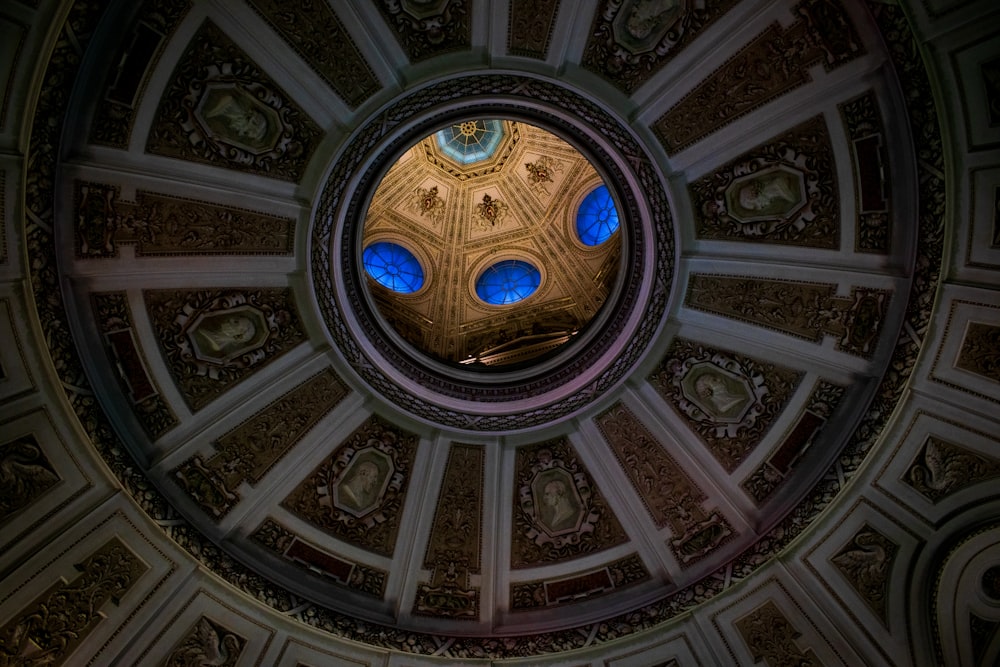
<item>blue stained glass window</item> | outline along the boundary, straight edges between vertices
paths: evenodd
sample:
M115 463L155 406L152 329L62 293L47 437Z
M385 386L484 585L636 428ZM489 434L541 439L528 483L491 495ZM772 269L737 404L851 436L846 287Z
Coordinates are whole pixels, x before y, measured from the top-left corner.
M497 305L505 305L515 303L526 298L536 291L539 286L541 277L538 269L524 261L514 260L506 260L493 265L486 269L478 279L476 285L476 292L480 299L487 303Z
M460 164L466 165L485 160L492 157L504 135L502 120L475 120L462 122L448 127L436 133L436 139L439 147L447 155Z
M402 293L412 293L417 291L423 286L424 274L419 262L410 251L394 243L388 242L376 242L365 248L363 252L363 264L367 272L375 281L391 290Z
M576 226L579 239L586 245L597 246L609 239L619 227L619 218L614 202L607 187L602 185L588 194L581 204L577 215Z

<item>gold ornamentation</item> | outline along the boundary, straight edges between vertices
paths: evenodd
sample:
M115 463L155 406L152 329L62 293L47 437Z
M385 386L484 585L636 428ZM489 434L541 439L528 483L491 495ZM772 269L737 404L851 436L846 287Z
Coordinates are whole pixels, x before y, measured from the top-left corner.
M738 620L734 624L748 647L755 663L763 661L770 667L822 667L822 663L811 649L801 650L796 642L802 636L784 615L773 601L768 601L762 606Z
M392 557L411 469L416 454L417 436L402 430L376 416L372 416L337 447L334 453L297 486L281 504L286 509L335 537L377 554Z
M698 274L691 274L685 304L692 308L773 329L819 343L825 334L837 337L837 349L866 358L873 355L890 297L889 291L853 286L849 297L836 297L836 285L769 279Z
M852 538L850 542L834 556L830 560L847 579L864 600L883 622L887 622L887 599L889 590L889 580L894 560L898 551L898 546L882 534L866 523Z
M92 258L117 257L120 244L135 244L137 255L242 254L289 255L293 252L295 220L212 203L138 191L135 204L120 200L120 187L105 184L77 182L75 195L76 211L76 256L81 259Z
M785 29L775 22L693 89L655 122L651 128L671 156L706 137L738 118L810 81L808 66L822 63L827 72L863 54L864 49L846 13L835 0L804 0L795 7L799 19ZM706 115L705 109L711 109L713 113Z
M984 481L1000 477L1000 461L975 452L932 436L929 436L902 480L934 503L959 490Z
M710 174L696 180L689 186L696 217L696 236L703 239L774 243L833 249L839 248L840 221L838 188L832 146L823 116L816 116L729 162Z
M0 523L4 522L14 514L32 503L60 481L60 477L46 456L34 435L29 434L0 445Z
M551 157L552 156L542 155L534 162L528 162L524 164L527 172L527 178L530 188L538 195L546 195L550 194L545 183L554 183L553 174L563 172L563 166L562 162Z
M0 664L22 667L55 667L65 664L77 649L107 616L100 610L109 603L117 604L149 567L117 537L110 540L81 562L74 566L80 574L73 581L57 581L0 628Z
M428 217L436 224L441 223L445 214L446 206L445 200L440 197L438 193L438 187L435 185L430 188L416 187L414 196L411 201L410 210L417 213L422 217Z
M957 368L979 375L995 382L1000 382L1000 326L979 322L968 322L958 358L955 364Z
M482 446L453 443L450 449L434 519L422 567L432 570L431 582L418 584L414 608L416 614L475 620L479 614L479 588L470 586L469 574L480 574L480 561L484 468L484 450Z
M150 321L156 331L165 361L187 404L196 412L237 383L305 340L296 311L292 291L288 288L233 288L195 291L149 290L143 293Z
M734 534L728 521L716 510L705 508L707 497L632 412L620 402L596 417L595 421L659 529L670 524L672 536L667 542L681 567L689 566L709 554L730 539Z
M481 202L476 204L477 218L476 223L481 229L488 230L500 227L505 216L509 208L507 204L499 199L495 199L488 194L484 194Z
M197 667L208 666L231 667L238 664L238 660L246 645L247 640L215 621L202 615L181 642L171 653L163 665L167 667Z
M567 440L559 439L517 448L515 478L517 499L514 509L511 549L511 568L517 569L575 558L588 553L595 553L627 541L627 536Z
M693 341L677 338L649 379L651 383L702 439L716 458L731 473L750 453L763 437L802 378L804 374L778 365L707 347Z
M217 452L206 460L200 455L196 455L172 471L172 478L211 516L218 520L241 500L237 490L243 482L253 486L327 414L347 395L347 388L332 370L327 369L306 381L274 401L254 416L213 442Z

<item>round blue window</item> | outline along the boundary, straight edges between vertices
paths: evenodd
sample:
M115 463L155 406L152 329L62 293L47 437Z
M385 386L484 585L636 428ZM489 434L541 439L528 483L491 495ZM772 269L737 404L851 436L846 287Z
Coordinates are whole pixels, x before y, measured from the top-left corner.
M365 248L363 252L363 264L368 274L378 283L391 290L402 293L412 293L417 291L423 286L424 278L424 273L418 261L410 251L394 243L388 242L376 242Z
M607 186L601 185L588 194L581 204L577 215L576 226L578 236L582 243L589 246L597 246L610 238L618 228L619 224L618 214Z
M476 292L480 299L487 303L497 305L505 305L515 303L526 298L536 291L539 286L541 277L538 269L524 261L514 260L506 260L493 265L486 269L476 282Z

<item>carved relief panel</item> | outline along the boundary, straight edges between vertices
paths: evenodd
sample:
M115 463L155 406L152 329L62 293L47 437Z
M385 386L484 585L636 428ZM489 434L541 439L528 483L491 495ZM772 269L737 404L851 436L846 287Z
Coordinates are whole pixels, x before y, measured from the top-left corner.
M352 433L330 456L295 488L282 502L283 507L334 537L381 555L392 557L411 471L417 448L417 437L373 415Z
M612 547L627 541L627 536L586 469L567 440L560 439L517 448L516 456L513 519L513 533L511 541L511 567L517 569L566 560Z

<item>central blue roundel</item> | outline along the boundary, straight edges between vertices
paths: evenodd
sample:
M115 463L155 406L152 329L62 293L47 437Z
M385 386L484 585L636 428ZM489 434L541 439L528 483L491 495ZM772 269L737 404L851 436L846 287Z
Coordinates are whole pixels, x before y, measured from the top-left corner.
M364 249L362 260L367 273L378 283L391 290L401 293L412 293L417 291L423 286L424 274L419 262L410 251L394 243L382 241L374 243Z
M480 299L487 303L495 305L507 305L523 300L535 292L539 286L541 277L538 269L526 262L518 260L506 260L493 265L486 269L476 282L476 292Z
M471 120L455 124L435 133L436 140L441 151L453 160L462 165L467 165L489 159L494 154L504 135L502 120Z

